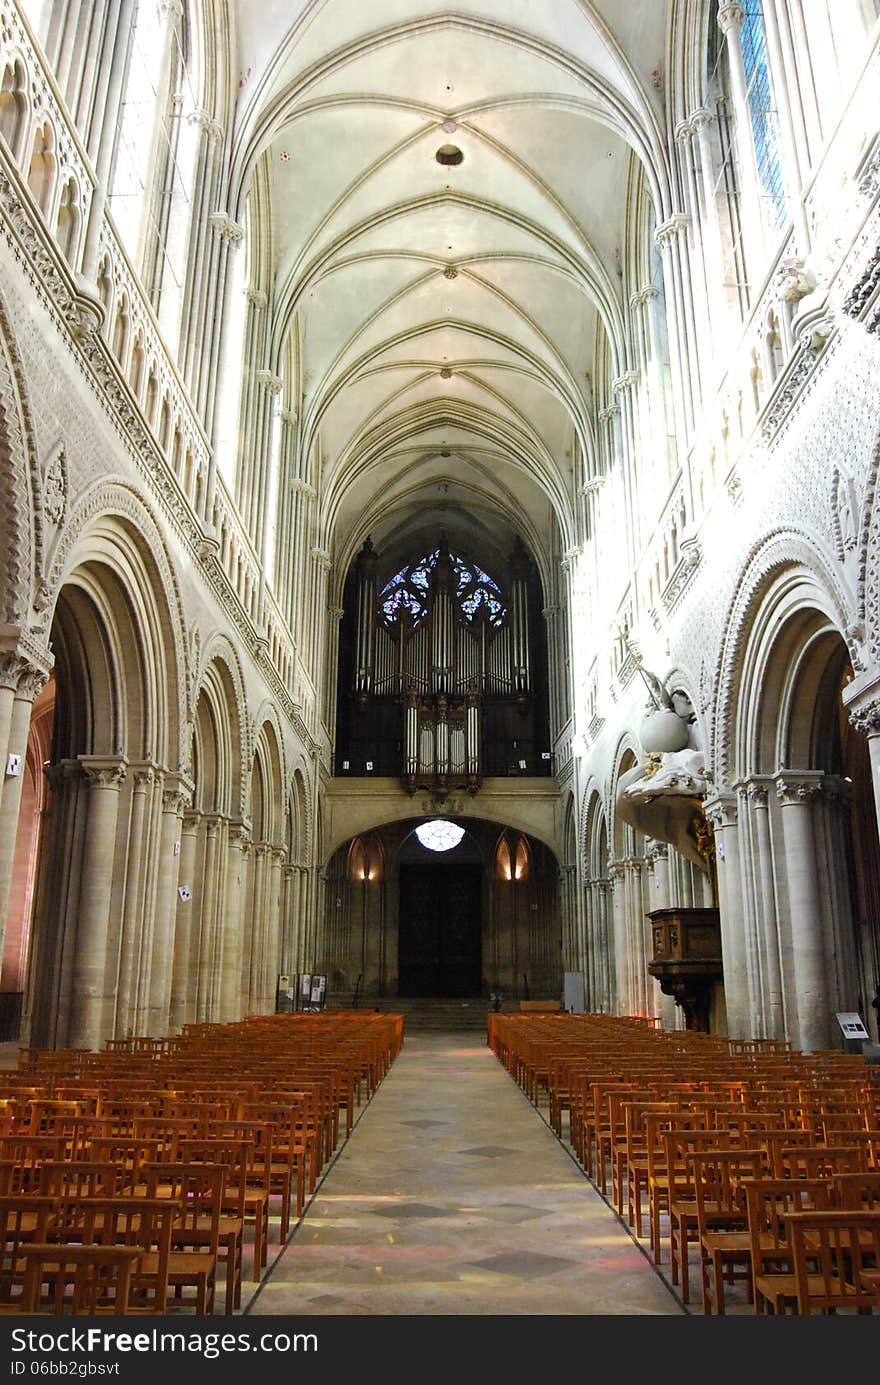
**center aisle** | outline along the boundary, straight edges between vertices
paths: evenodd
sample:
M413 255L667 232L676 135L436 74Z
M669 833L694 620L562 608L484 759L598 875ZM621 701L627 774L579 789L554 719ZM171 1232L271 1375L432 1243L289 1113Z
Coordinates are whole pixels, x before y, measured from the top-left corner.
M411 1035L320 1187L303 1220L245 1312L249 1315L369 1314L374 1315L518 1315L549 1314L682 1315L682 1309L636 1245L484 1043L469 1033Z

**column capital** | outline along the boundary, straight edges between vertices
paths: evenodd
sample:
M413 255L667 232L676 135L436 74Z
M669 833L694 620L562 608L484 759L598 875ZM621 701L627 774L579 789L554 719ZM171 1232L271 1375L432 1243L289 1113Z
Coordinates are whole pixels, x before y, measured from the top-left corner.
M313 499L317 497L317 491L315 487L308 482L300 478L295 478L290 482L290 487L293 492L304 496Z
M155 785L157 777L156 767L148 763L133 764L129 763L128 768L132 777L134 792L145 793Z
M617 416L621 413L620 405L615 403L607 406L598 412L598 418L600 422L606 422Z
M821 789L826 775L821 771L798 771L780 770L774 777L778 799L783 806L808 803Z
M201 819L201 812L190 808L185 808L183 813L182 824L182 832L188 834L194 834L198 829Z
M654 239L661 251L668 249L676 237L685 233L690 223L690 217L685 212L676 212L664 221L657 225L654 232Z
M636 309L645 307L654 299L658 296L659 292L658 288L654 284L649 284L631 294L629 301L631 308Z
M337 606L332 606L327 608L328 617L335 622L339 622L344 614L344 608Z
M268 304L268 296L263 290L253 286L248 286L245 290L245 297L248 304L257 309L264 310Z
M693 139L695 131L690 118L685 118L676 125L674 131L674 136L676 143L685 144Z
M880 675L875 671L868 671L859 675L843 689L842 699L846 707L851 725L858 731L869 737L880 735Z
M198 129L207 139L210 143L219 144L224 139L224 130L218 121L212 117L209 111L199 108L189 113L186 118L188 124Z
M738 0L724 0L718 7L717 21L719 26L725 34L733 28L738 33L742 29L745 18L745 8Z
M625 871L624 861L609 860L607 866L608 876L612 889L617 882L623 879Z
M737 825L738 805L736 794L728 791L722 791L705 800L703 806L705 816L715 830Z
M250 829L249 825L242 821L232 821L228 827L228 841L230 846L242 851L250 844Z
M20 627L0 624L0 686L14 691L18 697L32 700L47 681L54 664L54 655Z
M332 560L328 550L319 547L315 547L310 550L309 555L312 561L325 570L329 570L332 566Z
M741 796L746 800L753 809L767 809L769 794L773 790L775 782L772 776L763 776L753 775L746 779L737 781L734 787Z
M246 228L233 220L226 212L218 211L208 215L208 223L221 240L228 244L233 248L237 248L242 243Z
M268 369L256 371L254 378L257 384L261 386L268 393L273 396L277 396L281 391L283 387L283 382L281 378Z
M619 395L636 388L640 378L638 370L631 369L612 381L611 387L614 394Z
M89 789L97 788L119 790L126 776L128 761L126 757L79 756L78 760L84 774Z
M695 133L698 133L709 125L714 118L713 114L707 107L698 107L687 117L688 121Z
M288 408L281 408L278 413L278 417L281 423L288 427L294 427L298 419L298 415L296 410Z

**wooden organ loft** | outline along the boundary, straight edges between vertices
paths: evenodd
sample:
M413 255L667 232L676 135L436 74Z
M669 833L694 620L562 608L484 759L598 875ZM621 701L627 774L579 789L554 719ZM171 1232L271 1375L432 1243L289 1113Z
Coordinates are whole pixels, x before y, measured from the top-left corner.
M336 769L338 774L401 776L407 791L426 790L441 798L454 790L475 793L486 776L551 774L540 584L526 550L517 538L503 585L471 559L451 550L444 534L435 548L404 565L379 587L380 556L367 538L347 581L341 633Z

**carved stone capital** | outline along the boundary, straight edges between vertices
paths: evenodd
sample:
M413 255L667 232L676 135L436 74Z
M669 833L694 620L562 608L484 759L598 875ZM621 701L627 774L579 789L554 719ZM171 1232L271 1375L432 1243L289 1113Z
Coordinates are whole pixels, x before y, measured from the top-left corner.
M731 793L719 793L714 797L706 799L703 806L706 817L716 831L731 827L736 826L738 815L738 803L735 795Z
M718 7L717 21L719 26L726 35L732 29L738 34L743 26L745 18L745 11L743 5L737 0L725 0Z
M257 384L267 391L266 392L273 396L277 396L281 392L283 385L282 379L269 370L261 370L256 372L254 378Z
M244 227L237 223L225 212L220 211L209 214L208 222L215 234L232 248L236 248L242 243L245 232Z
M329 552L325 549L315 547L310 550L310 558L318 566L328 571L332 566L332 560Z
M619 881L623 880L625 873L625 864L621 861L613 860L608 862L608 876L612 890Z
M600 422L607 422L620 415L621 410L619 404L612 404L602 409L598 414L598 418Z
M210 143L217 144L222 142L224 135L223 129L219 122L213 118L207 110L197 109L187 115L187 123L198 129Z
M79 761L89 789L108 789L118 791L126 776L128 764L126 757L110 757L80 756Z
M637 387L640 377L638 371L633 369L626 372L612 381L612 392L617 395L633 390Z
M880 676L872 670L860 674L843 689L842 698L848 712L850 722L856 730L869 737L880 735Z
M248 304L257 309L264 310L268 304L268 296L263 290L249 285L245 290L245 297Z
M250 831L247 825L242 822L230 822L228 829L228 841L231 848L244 852L250 844Z
M710 124L714 118L713 113L708 109L704 107L698 107L688 116L688 120L695 133L698 133Z
M634 309L644 308L654 299L658 296L659 292L658 288L654 285L650 284L633 293L630 297L630 306Z
M131 772L134 792L139 793L145 793L153 787L157 779L155 768L151 765L130 765L129 768Z
M0 687L11 689L19 699L32 701L47 681L54 662L54 656L47 650L43 650L33 638L17 627L0 625Z
M690 223L690 217L685 213L679 212L674 214L655 228L654 239L659 248L663 251L669 248L676 237L685 233Z
M805 805L817 794L821 791L825 774L821 771L790 771L782 770L774 777L777 796L782 806Z

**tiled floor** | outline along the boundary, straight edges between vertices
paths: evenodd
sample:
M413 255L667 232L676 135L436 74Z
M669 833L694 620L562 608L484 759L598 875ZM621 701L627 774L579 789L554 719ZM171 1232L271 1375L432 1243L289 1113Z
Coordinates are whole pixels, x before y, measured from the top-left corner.
M402 1051L323 1181L304 1218L244 1310L247 1314L480 1315L681 1315L683 1309L637 1245L478 1036L425 1034L408 1036Z

